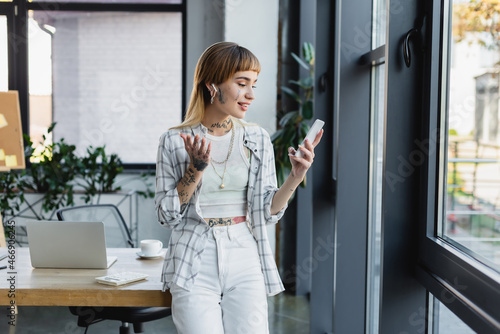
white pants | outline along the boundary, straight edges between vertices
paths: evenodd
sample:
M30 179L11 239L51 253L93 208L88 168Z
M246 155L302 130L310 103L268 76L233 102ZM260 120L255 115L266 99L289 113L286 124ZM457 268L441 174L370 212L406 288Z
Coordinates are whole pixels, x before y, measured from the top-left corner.
M206 246L202 254L200 268L193 287L188 291L174 284L170 288L172 299L172 312L173 320L179 334L268 334L268 324L267 299L262 271L256 242L246 223L241 223L236 225L213 227L207 241Z

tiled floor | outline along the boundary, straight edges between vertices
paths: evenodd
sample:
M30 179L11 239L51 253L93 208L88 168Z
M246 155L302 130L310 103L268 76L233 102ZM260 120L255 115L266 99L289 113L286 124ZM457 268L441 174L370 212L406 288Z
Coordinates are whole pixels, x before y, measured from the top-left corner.
M2 307L0 313L0 333L7 334L83 334L83 329L76 326L76 317L71 314L67 307L20 307L16 325L15 327L8 325L7 311L5 307ZM277 334L292 333L296 334L309 333L309 304L305 296L294 296L283 294L268 298L269 310L269 325L271 334ZM144 326L146 334L160 334L176 333L171 317L147 323ZM105 321L91 326L87 334L118 334L120 323L116 321Z

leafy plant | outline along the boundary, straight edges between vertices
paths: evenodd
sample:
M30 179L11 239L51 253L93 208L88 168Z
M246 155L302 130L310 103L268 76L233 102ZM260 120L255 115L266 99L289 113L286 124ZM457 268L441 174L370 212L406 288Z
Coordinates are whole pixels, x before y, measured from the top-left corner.
M453 35L457 43L467 39L465 34L470 33L471 40L489 49L500 49L500 18L498 14L500 10L500 3L497 1L470 0L468 1L461 1L453 4Z
M43 212L53 212L61 207L74 205L75 185L82 186L84 194L82 198L88 203L98 194L118 191L122 187L114 185L116 178L123 170L121 161L116 154L107 155L104 147L88 147L86 156L80 158L76 154L76 147L65 142L63 138L57 142L49 143L48 137L52 134L56 122L49 127L47 134L42 136L43 140L37 148L28 136L24 135L26 143L25 158L32 163L23 171L12 171L0 173L0 209L3 216L11 216L18 212L21 204L26 202L24 196L27 192L43 193L42 212L37 212L28 204L30 210L39 219L44 218ZM144 196L151 196L149 185L147 185L147 191L140 194ZM141 176L146 184L146 178Z
M91 145L87 150L88 155L82 158L81 159L79 174L79 183L84 189L85 194L84 199L86 203L90 202L94 196L100 193L106 193L118 191L122 188L114 185L117 175L123 172L122 162L116 154L107 155L105 151L105 146L93 148Z
M24 201L24 194L18 191L17 186L18 181L19 177L18 173L14 171L10 171L6 172L0 172L0 210L2 217L12 216L16 210L18 211L20 207L20 202Z
M291 170L291 164L288 155L288 149L290 146L295 147L305 138L309 129L308 121L312 119L314 114L313 107L314 77L314 67L315 55L314 48L311 43L305 42L302 48L302 59L292 52L291 55L299 65L308 71L309 75L298 80L290 80L289 84L296 86L302 94L297 93L294 89L286 86L281 86L281 91L298 103L298 110L290 111L282 110L278 112L278 128L271 138L274 150L277 178L279 187L283 184ZM305 179L301 186L305 187Z
M154 190L155 184L149 181L151 176L155 176L155 172L150 172L148 173L141 173L140 178L144 185L146 189L143 191L137 191L137 193L145 198L154 198L155 192Z
M26 159L32 162L23 175L27 176L20 179L18 183L19 189L32 191L44 194L44 198L42 203L42 207L45 212L50 212L63 206L74 205L73 192L74 194L72 182L78 174L79 166L79 159L75 153L76 146L67 144L63 138L58 142L47 144L47 136L43 135L43 140L37 150L28 135L24 135L25 140L28 144L25 153ZM51 134L56 124L54 122L48 129L47 135Z

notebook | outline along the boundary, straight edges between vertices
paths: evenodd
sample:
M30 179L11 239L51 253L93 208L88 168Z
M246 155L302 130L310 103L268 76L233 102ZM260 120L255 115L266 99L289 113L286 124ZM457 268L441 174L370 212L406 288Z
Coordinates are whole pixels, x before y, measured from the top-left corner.
M57 221L27 221L26 223L31 263L34 268L58 268L91 269L105 269L110 267L117 259L117 257L107 257L106 250L104 224L101 222L79 222Z

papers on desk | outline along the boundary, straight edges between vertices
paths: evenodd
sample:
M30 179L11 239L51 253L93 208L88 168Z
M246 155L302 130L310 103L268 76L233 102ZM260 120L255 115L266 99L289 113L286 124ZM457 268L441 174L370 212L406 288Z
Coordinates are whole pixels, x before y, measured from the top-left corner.
M140 273L130 272L123 272L106 276L96 277L96 281L102 284L112 285L117 286L131 283L139 281L146 279L150 275Z

